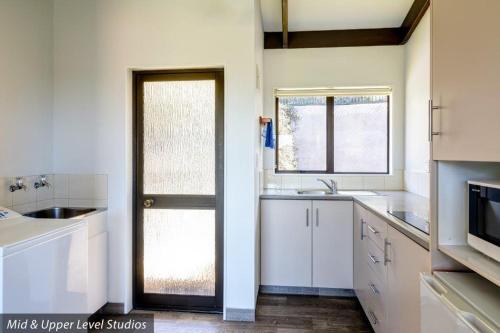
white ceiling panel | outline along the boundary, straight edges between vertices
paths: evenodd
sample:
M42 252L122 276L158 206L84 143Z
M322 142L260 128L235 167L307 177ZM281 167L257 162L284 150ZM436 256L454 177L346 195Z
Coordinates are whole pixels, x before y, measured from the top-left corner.
M411 7L413 0L288 0L289 16L289 31L304 31L327 30L350 29L381 28L399 27ZM261 0L261 7L264 27L264 31L281 31L281 0Z

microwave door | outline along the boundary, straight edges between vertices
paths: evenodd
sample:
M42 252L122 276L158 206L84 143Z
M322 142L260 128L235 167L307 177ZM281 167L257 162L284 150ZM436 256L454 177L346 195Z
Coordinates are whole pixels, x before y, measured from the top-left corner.
M499 247L500 245L500 189L491 187L471 185L469 189L469 235L468 240L470 245L490 256L498 261L500 257Z

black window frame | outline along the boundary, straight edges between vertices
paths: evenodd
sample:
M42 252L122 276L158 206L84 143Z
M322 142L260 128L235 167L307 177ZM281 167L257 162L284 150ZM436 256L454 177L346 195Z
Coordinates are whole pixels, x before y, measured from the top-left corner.
M387 166L387 170L384 172L335 172L334 167L334 114L335 110L334 105L335 96L321 96L326 98L326 137L327 141L326 146L326 170L279 170L279 96L275 96L275 129L276 133L275 156L275 174L313 174L364 175L386 175L390 174L390 158L391 154L390 147L390 129L391 95L387 94L380 94L379 96L387 96ZM370 94L364 95L360 96L370 96ZM307 95L302 96L307 98Z

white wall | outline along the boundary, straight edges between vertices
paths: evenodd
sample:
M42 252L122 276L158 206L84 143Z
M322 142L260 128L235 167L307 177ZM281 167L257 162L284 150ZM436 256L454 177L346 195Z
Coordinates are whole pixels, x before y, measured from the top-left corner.
M259 133L255 130L257 106L256 81L256 14L254 0L169 1L161 0L136 1L132 0L54 0L54 71L55 83L54 106L54 166L57 173L93 172L109 174L109 227L110 235L109 302L125 302L126 309L130 309L132 300L132 189L132 116L131 69L161 69L199 67L225 67L225 72L225 284L224 302L226 308L251 309L255 307L256 202L258 198L255 189L257 156L255 148Z
M404 46L381 46L374 47L332 48L273 50L264 50L264 113L268 116L274 118L275 108L273 89L278 88L298 88L364 86L389 86L393 88L391 118L392 129L391 138L392 175L388 176L335 176L329 178L336 179L340 188L361 189L402 189L402 172L404 165L404 134L403 130L404 122ZM315 176L274 175L274 150L266 149L264 155L265 182L267 187L293 188L318 186Z
M412 192L429 198L429 168L430 150L428 140L428 102L430 98L430 14L429 10L424 16L405 47L405 54L406 64L405 68L406 86L406 107L405 130L405 189Z
M52 0L0 0L0 117L2 124L2 129L0 133L0 177L7 176L37 175L52 172Z
M257 120L263 113L263 69L264 37L261 9L260 7L261 1L256 1L255 12L255 16L256 20L255 25L255 36L256 69L256 77L255 98L256 102L255 109L255 119ZM263 186L263 158L262 160L263 151L262 138L260 134L262 128L259 122L255 120L254 125L254 130L257 135L254 141L256 159L255 178L254 190L256 194L260 194ZM256 200L255 205L255 241L254 245L255 261L255 288L254 292L255 296L255 301L257 301L260 283L260 200Z

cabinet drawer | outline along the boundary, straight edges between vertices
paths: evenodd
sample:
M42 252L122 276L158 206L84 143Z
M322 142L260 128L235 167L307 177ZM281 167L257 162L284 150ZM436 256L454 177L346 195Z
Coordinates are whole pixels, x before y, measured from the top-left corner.
M366 222L364 231L365 235L369 237L381 250L384 246L384 241L387 236L387 223L373 214L365 210L364 219L365 223Z
M386 315L386 310L385 303L387 300L388 295L387 294L387 289L386 280L382 281L378 278L377 273L373 271L371 267L368 267L367 271L367 275L366 279L368 294L371 300L372 307L377 310L377 312L381 313L382 315Z
M386 333L385 325L386 323L385 317L383 313L381 312L379 308L375 307L374 307L372 302L370 302L367 309L366 314L373 328L376 333Z
M367 250L366 261L375 274L376 278L377 278L381 281L386 281L386 276L387 268L384 264L384 255L383 251L378 248L373 241L369 240L366 242Z

